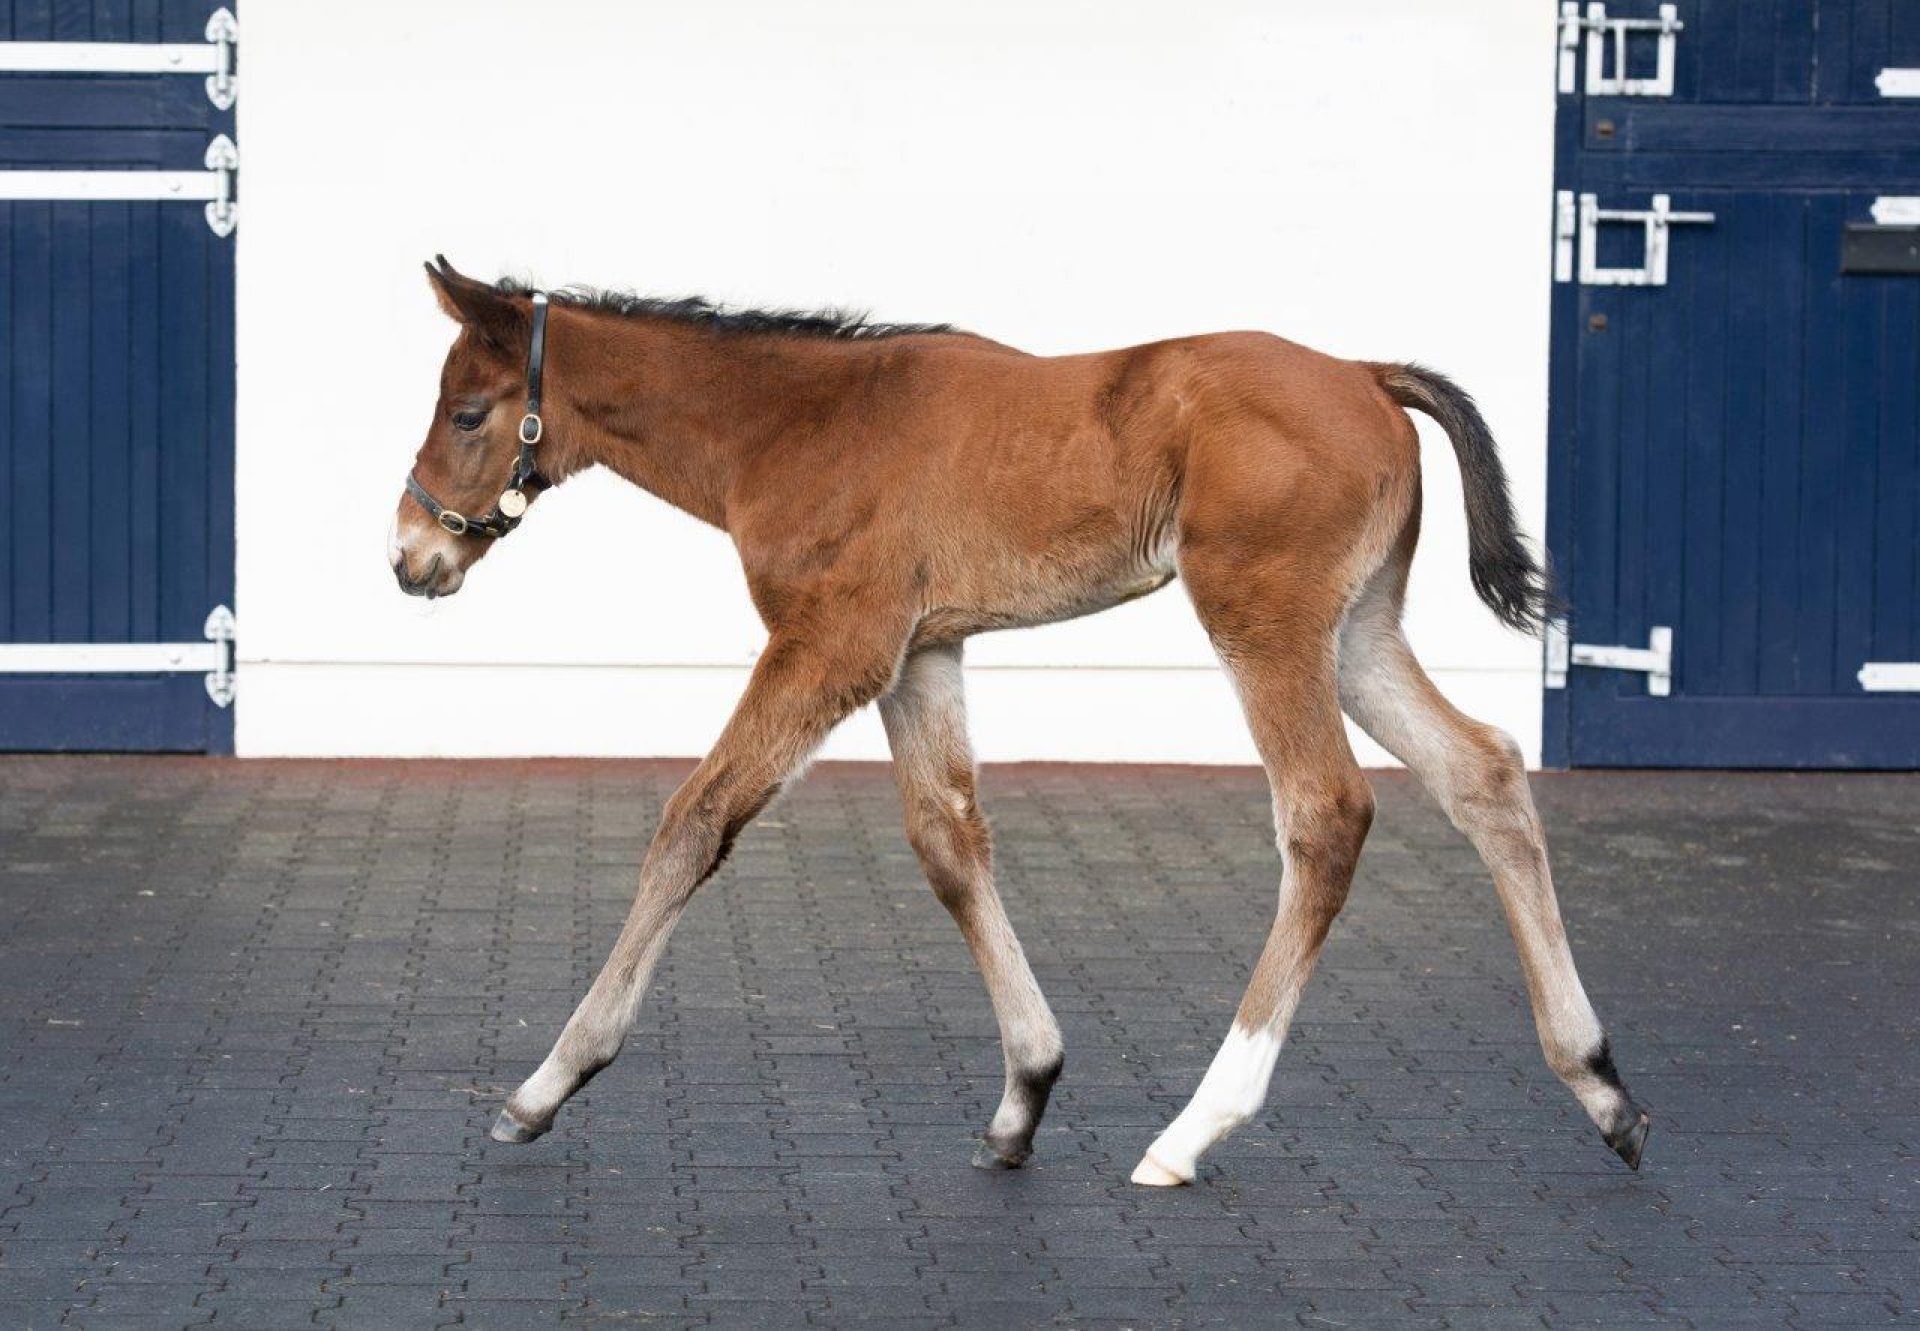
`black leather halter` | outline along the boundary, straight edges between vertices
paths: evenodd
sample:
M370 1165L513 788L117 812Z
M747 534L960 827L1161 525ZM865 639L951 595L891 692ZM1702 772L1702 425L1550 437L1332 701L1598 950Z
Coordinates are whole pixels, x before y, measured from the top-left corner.
M406 482L407 491L443 529L454 535L474 535L499 540L518 526L530 503L529 484L544 490L548 484L535 467L534 452L544 433L541 413L544 348L549 301L545 292L532 292L532 329L527 371L527 409L518 428L519 447L507 486L489 512L479 517L467 517L439 503L411 471Z

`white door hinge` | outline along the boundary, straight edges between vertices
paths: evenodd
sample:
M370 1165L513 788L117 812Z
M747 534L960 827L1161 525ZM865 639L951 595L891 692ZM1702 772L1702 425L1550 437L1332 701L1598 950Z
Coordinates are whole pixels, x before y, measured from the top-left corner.
M1870 215L1875 223L1883 226L1906 225L1920 225L1920 196L1879 196L1870 207Z
M1585 93L1590 96L1631 96L1664 97L1673 95L1677 36L1686 26L1678 19L1676 4L1660 4L1656 18L1609 18L1604 3L1586 3L1584 15L1575 0L1564 0L1561 4L1557 90L1564 95L1576 92L1577 57L1584 36L1586 44ZM1629 35L1635 33L1656 33L1655 74L1651 77L1629 77ZM1607 73L1609 51L1612 57L1612 74Z
M208 99L218 110L232 109L238 94L234 60L239 28L231 10L219 8L208 19L203 43L65 42L0 41L0 72L140 74L204 74Z
M139 674L204 673L205 689L214 703L223 708L231 704L236 693L235 660L236 619L230 608L222 604L209 613L202 630L206 641L195 643L0 643L0 674Z
M234 185L239 162L237 147L231 138L221 133L209 143L203 158L206 170L0 170L0 201L204 201L207 225L217 236L229 236L238 224Z
M1920 68L1883 68L1876 77L1876 87L1882 96L1888 98L1909 98L1920 97Z
M1665 697L1671 695L1673 639L1671 626L1656 625L1649 630L1649 647L1641 648L1574 643L1570 641L1567 621L1563 617L1549 620L1545 636L1544 686L1548 689L1565 689L1569 667L1576 666L1634 671L1647 674L1647 691L1650 696Z
M1577 281L1582 286L1665 286L1669 276L1669 230L1673 224L1711 224L1716 220L1713 212L1673 211L1669 194L1654 194L1647 209L1602 209L1595 194L1585 193L1575 196L1571 190L1556 191L1555 226L1555 282ZM1607 223L1635 223L1643 228L1643 258L1639 268L1601 268L1598 256L1600 227Z
M1857 674L1857 678L1864 692L1920 692L1920 662L1868 662L1863 665Z

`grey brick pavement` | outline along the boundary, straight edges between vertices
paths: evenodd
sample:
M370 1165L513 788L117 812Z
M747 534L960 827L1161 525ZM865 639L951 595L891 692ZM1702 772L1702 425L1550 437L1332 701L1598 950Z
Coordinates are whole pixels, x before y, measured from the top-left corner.
M1263 783L1252 771L1016 767L985 774L1009 906L1068 1034L1068 1068L1028 1171L985 1175L966 1162L1000 1083L990 1012L959 939L918 879L883 768L826 766L750 833L688 914L624 1056L531 1147L491 1144L485 1130L501 1095L538 1060L617 929L652 822L682 763L299 764L157 759L0 759L0 1327L854 1326L1832 1326L1920 1321L1920 777L1582 775L1539 779L1578 958L1655 1129L1643 1173L1626 1174L1539 1062L1499 912L1474 856L1401 776L1380 777L1381 817L1261 1119L1215 1152L1192 1190L1132 1189L1126 1172L1193 1084L1226 1026L1271 912L1275 878Z

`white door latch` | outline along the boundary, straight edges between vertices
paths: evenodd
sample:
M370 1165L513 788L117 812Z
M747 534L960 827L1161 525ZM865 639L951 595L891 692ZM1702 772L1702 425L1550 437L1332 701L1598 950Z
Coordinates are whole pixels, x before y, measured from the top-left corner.
M1649 644L1647 648L1571 643L1566 618L1549 619L1545 636L1544 686L1548 689L1565 689L1570 666L1577 666L1634 671L1647 674L1647 691L1650 696L1665 697L1671 694L1673 649L1673 634L1670 626L1655 625L1649 630Z
M1555 281L1564 282L1576 279L1581 286L1666 286L1669 269L1669 230L1672 224L1711 224L1716 220L1713 212L1673 211L1669 194L1654 194L1647 209L1602 209L1596 194L1582 193L1576 198L1571 190L1556 191L1555 228ZM1643 258L1641 266L1629 268L1602 268L1598 259L1599 229L1604 223L1637 223L1643 228ZM1577 275L1574 261L1576 241L1578 256Z
M1656 18L1611 18L1603 3L1586 3L1584 16L1575 0L1565 0L1560 7L1558 91L1563 94L1575 93L1577 55L1584 35L1586 42L1585 93L1590 96L1634 96L1665 97L1673 95L1677 36L1686 26L1678 20L1676 4L1660 4ZM1657 35L1655 74L1651 78L1628 77L1629 34L1646 31ZM1608 50L1612 55L1612 75L1606 73Z

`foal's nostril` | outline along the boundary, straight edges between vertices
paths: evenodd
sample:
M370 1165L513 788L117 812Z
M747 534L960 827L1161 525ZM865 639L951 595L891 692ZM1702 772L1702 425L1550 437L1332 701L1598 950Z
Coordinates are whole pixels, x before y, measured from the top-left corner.
M436 552L423 575L417 580L410 575L404 555L394 564L393 571L402 590L410 595L424 595L431 599L436 594L434 589L443 565L443 556Z

